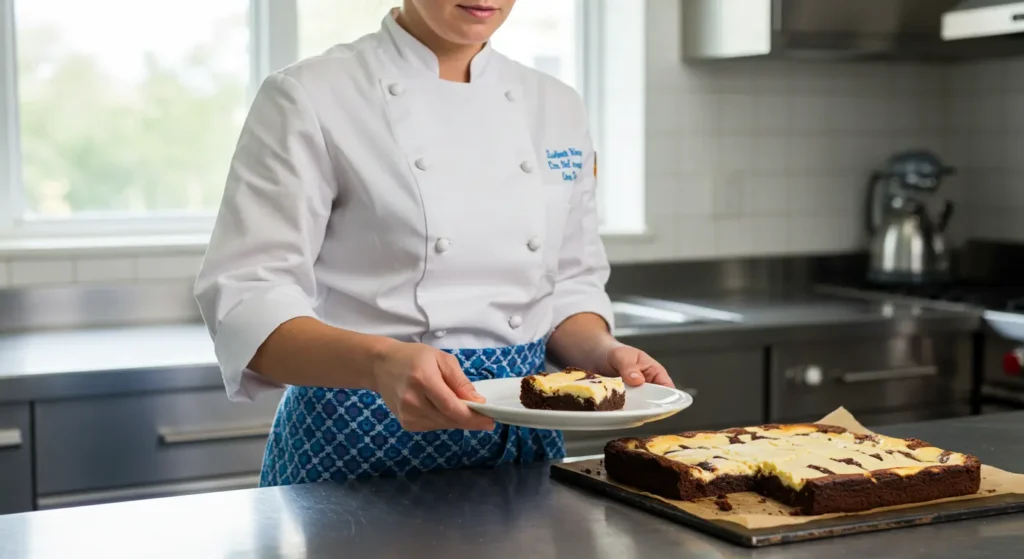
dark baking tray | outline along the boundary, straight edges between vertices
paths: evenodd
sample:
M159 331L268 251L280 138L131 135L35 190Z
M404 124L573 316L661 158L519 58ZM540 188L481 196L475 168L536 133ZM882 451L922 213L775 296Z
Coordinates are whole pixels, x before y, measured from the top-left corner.
M1024 495L1006 494L967 500L939 503L910 508L829 518L802 524L752 530L735 523L719 520L706 520L686 512L664 501L627 490L579 470L586 468L593 470L603 470L597 459L551 465L551 477L557 480L592 491L741 546L760 547L869 532L970 519L1024 511Z

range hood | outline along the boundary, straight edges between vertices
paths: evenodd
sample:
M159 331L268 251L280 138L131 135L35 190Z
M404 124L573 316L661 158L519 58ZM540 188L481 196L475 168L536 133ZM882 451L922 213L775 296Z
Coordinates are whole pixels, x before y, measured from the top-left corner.
M942 38L948 41L1012 35L1024 33L1024 1L992 0L967 0L959 3L942 17Z
M678 0L683 6L683 48L686 59L706 60L759 57L823 60L876 60L951 61L1021 55L1024 51L1024 15L1024 1L962 0Z

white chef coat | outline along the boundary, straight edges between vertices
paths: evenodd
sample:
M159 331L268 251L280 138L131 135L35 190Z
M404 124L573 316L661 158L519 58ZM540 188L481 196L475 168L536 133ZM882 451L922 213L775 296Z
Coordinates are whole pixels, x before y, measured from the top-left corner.
M596 163L583 103L575 91L558 80L508 59L487 46L472 60L470 84L441 80L436 56L396 23L393 12L384 18L381 30L271 74L261 86L247 117L230 168L225 194L195 290L231 400L251 400L264 391L282 388L246 367L258 348L281 323L306 315L341 328L446 348L484 348L522 344L542 338L567 317L582 312L597 313L612 325L610 302L604 290L610 269L598 230L595 195Z

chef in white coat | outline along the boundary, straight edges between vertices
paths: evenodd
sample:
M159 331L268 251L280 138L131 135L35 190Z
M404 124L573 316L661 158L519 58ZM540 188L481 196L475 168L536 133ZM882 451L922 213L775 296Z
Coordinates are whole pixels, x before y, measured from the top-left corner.
M596 159L581 98L569 86L496 53L487 42L512 10L515 0L405 0L404 6L385 15L379 31L271 74L262 84L241 132L213 235L195 290L231 400L252 400L264 392L286 387L268 443L261 479L261 486L423 473L430 470L554 459L564 456L562 433L498 425L469 409L465 401L482 401L470 382L490 378L520 377L543 370L546 352L554 362L623 377L628 384L672 384L664 368L646 354L616 341L611 335L612 313L604 287L610 269L599 233L595 202Z

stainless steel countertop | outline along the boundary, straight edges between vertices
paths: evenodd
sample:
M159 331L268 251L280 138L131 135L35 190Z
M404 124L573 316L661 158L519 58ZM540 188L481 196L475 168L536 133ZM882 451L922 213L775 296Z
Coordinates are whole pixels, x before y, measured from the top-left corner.
M749 550L730 544L635 509L550 480L546 466L450 472L426 476L417 482L382 480L348 486L325 484L249 490L13 515L0 518L0 558L101 557L305 558L336 557L524 557L597 558L684 557L813 559L883 557L942 559L1013 557L1024 548L1024 513ZM1002 414L911 424L880 429L884 434L918 437L943 447L973 453L990 465L1017 470L1024 461L1024 411Z
M209 335L202 324L173 324L73 330L37 331L11 334L0 334L0 403L44 399L79 397L118 393L205 388L223 386Z
M978 331L982 326L982 311L969 309L946 309L902 301L872 301L826 294L801 293L797 294L751 295L728 297L686 297L665 293L650 293L644 297L701 306L742 315L743 321L700 323L676 326L624 329L615 334L624 338L641 338L644 347L677 351L791 343L802 343L821 340L867 336L883 337L895 335Z
M0 403L121 393L178 389L208 389L222 386L212 344L203 324L177 324L0 334ZM741 314L745 320L737 323L699 323L667 327L620 328L615 334L621 338L636 340L648 348L664 347L673 350L725 348L851 336L877 336L930 331L972 331L981 327L980 313L941 310L901 303L870 302L827 296L801 295L787 296L699 299L686 297L686 302Z

